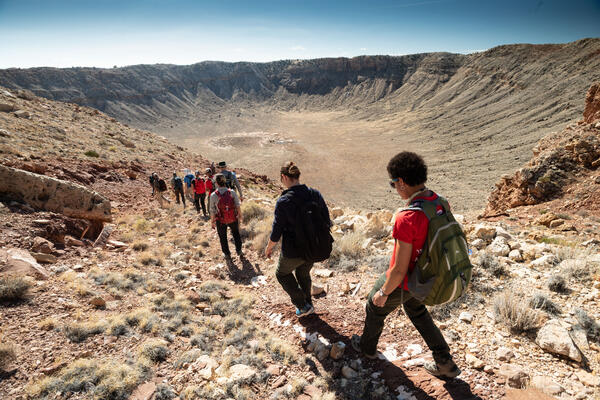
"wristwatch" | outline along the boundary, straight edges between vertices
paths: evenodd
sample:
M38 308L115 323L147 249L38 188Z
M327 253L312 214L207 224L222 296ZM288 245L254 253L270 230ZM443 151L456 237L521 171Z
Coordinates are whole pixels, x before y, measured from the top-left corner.
M385 294L382 288L380 288L379 291L380 296L383 297L389 297L389 295Z

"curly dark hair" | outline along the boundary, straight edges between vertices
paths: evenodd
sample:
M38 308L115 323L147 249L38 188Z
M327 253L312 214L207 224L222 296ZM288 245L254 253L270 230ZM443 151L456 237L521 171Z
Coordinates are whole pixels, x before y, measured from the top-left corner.
M406 151L397 154L390 160L387 166L387 170L389 175L392 179L397 178L402 178L405 183L410 186L416 186L425 183L427 180L427 167L422 157L415 153Z

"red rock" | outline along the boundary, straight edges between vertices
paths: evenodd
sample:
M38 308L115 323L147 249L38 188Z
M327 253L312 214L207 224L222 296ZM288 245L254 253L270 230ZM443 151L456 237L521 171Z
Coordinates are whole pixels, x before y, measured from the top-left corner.
M129 400L150 400L154 394L156 390L156 384L152 381L144 383L137 387L135 391L133 392L129 398Z
M277 376L280 375L280 367L277 365L271 365L266 368L266 372L271 375Z
M584 113L583 114L584 122L588 123L592 123L600 120L600 82L595 82L590 88L587 93L586 98Z
M10 274L25 275L32 276L38 279L44 280L49 278L49 275L45 268L39 265L27 250L14 248L7 249L9 250L0 249L0 275Z
M284 385L286 378L285 376L280 376L272 383L271 387L274 389L278 388Z
M49 254L53 252L54 248L54 244L46 239L38 236L33 239L32 251L39 253Z
M197 304L201 302L202 300L200 296L193 290L190 289L185 291L185 297L193 304Z
M304 389L304 394L308 395L312 399L318 399L322 396L322 392L320 389L313 385L307 385Z

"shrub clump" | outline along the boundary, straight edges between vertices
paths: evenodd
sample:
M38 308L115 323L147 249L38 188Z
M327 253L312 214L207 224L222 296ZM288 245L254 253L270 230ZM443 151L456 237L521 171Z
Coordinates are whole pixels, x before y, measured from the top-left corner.
M541 293L537 293L531 298L530 303L531 308L535 309L539 309L543 310L552 315L557 315L561 313L561 311L557 304L548 298L545 294Z
M9 363L10 362L16 359L16 353L13 345L6 343L1 343L0 346L0 370L3 370Z
M106 321L89 321L88 322L80 323L75 322L64 326L63 331L68 339L72 342L76 343L80 343L86 340L90 336L102 333L106 330Z
M541 314L537 311L529 307L529 302L523 298L523 295L515 293L513 290L507 290L495 298L494 305L494 311L496 318L502 322L514 332L520 333L535 330L541 326L542 320Z
M99 153L93 150L88 150L83 154L89 157L97 158L99 157Z
M600 324L587 314L586 310L580 309L575 309L575 316L578 321L580 326L587 332L587 336L591 339L597 342L600 342Z
M0 278L0 302L4 302L11 303L19 301L24 299L27 293L31 286L30 282L24 278L19 276L8 276Z
M507 275L506 271L504 267L500 262L497 256L486 252L482 252L479 257L479 264L481 268L488 271L492 275L496 277Z
M242 203L241 209L244 221L247 225L252 219L262 219L270 212L257 203L252 201Z
M127 400L137 386L150 376L152 370L145 364L141 363L123 362L115 360L104 360L78 359L60 371L58 375L45 378L39 382L31 385L27 388L28 394L33 398L48 398L56 393L89 393L94 399L121 400Z
M567 282L566 281L562 275L552 275L549 279L547 285L549 290L550 290L557 293L564 293L568 292Z
M156 363L160 362L165 361L169 353L168 349L165 342L162 340L153 339L155 340L150 340L144 343L140 346L139 351L140 356L145 358L151 361Z
M171 386L164 384L159 384L156 388L153 399L156 400L170 400L176 397L177 397L177 395Z

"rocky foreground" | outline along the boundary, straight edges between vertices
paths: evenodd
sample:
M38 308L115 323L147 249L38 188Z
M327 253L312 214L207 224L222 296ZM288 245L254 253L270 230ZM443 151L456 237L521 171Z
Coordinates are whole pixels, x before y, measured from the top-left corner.
M173 205L161 211L151 200L146 175L156 169L161 175L188 165L204 165L208 162L143 131L131 130L90 109L2 91L0 99L13 107L0 113L1 164L77 184L111 201L111 222L102 226L103 238L89 232L94 222L37 207L3 193L0 209L0 398L197 399L395 399L472 399L531 398L592 399L600 396L600 215L593 207L585 214L536 204L521 213L508 209L509 217L495 217L486 222L468 217L459 217L468 235L475 267L472 286L465 297L445 307L434 307L431 312L445 334L463 374L448 383L429 376L419 367L430 355L416 331L401 313L389 317L380 344L381 357L373 362L359 357L349 346L349 336L362 330L365 298L377 276L387 268L393 243L389 233L394 210L369 212L331 207L336 241L332 258L313 270L316 314L299 321L274 276L274 261L262 258L278 188L266 179L240 170L247 199L244 203L244 257L227 262L222 258L216 235L194 209ZM44 142L47 130L63 129L61 140ZM121 135L135 146L126 146L114 138ZM16 114L15 107L28 113L28 118ZM589 167L589 177L598 173Z

